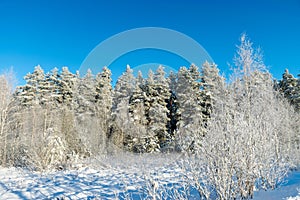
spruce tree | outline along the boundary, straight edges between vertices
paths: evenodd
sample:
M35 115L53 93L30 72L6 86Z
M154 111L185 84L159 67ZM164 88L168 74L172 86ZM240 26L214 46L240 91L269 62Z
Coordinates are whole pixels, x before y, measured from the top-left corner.
M109 129L112 111L112 107L113 103L112 99L113 95L113 91L111 83L112 82L111 75L111 71L106 67L104 67L101 73L97 74L96 81L96 93L97 93L95 97L96 105L96 115L99 129L98 132L100 140L99 145L100 153L101 151L103 152L106 148L107 134Z
M145 110L146 94L144 90L145 85L144 83L144 79L142 75L141 71L138 71L138 76L136 80L135 88L131 97L130 96L129 105L130 122L132 125L132 131L131 135L133 139L132 150L134 152L146 152L145 143L145 141L147 137L147 122Z
M163 66L159 66L155 73L154 78L155 88L157 92L157 96L155 100L152 109L154 110L150 110L148 111L153 112L153 119L154 117L157 121L156 122L156 126L161 128L158 129L160 130L156 130L159 141L160 148L163 150L168 148L169 145L174 139L172 135L168 130L168 124L170 121L169 114L170 112L167 106L168 103L171 96L171 92L170 92L168 79L165 76L165 72ZM154 112L152 111L155 110Z
M82 115L95 115L95 96L97 95L96 91L95 78L90 69L88 69L86 74L83 78L78 81L79 82L77 90L79 90L78 91L75 98L76 98L76 115L80 117Z
M41 89L41 83L44 82L45 76L43 69L38 65L39 66L36 66L33 73L28 73L24 78L26 82L27 83L23 86L18 87L16 91L16 96L20 101L22 105L26 106L30 106L34 104L36 104L34 105L40 104L42 96Z
M289 73L288 69L287 68L282 76L282 80L279 81L279 87L281 92L289 101L298 111L300 107L299 101L300 97L300 92L299 79L297 80L293 75Z
M158 135L160 131L160 127L156 126L161 123L160 122L156 117L160 114L162 114L159 103L158 102L159 99L157 90L155 88L154 74L153 73L151 69L150 69L148 73L148 77L146 81L146 86L145 90L146 94L145 108L145 112L147 119L148 123L147 124L147 137L144 146L144 147L148 153L149 152L159 151L160 148L159 143Z
M134 142L133 149L134 152L140 152L138 153L146 152L147 150L147 146L145 143L148 138L147 129L147 121L145 111L145 101L144 96L142 96L138 88L133 95L131 100L130 111L129 109L131 119L132 121L132 134Z
M74 94L78 91L76 91L78 87L79 76L70 72L68 68L69 67L63 67L60 76L60 84L62 96L63 103L69 107L73 109L74 104Z
M216 64L212 63L212 64L205 62L201 70L202 93L203 103L202 102L204 122L206 124L209 119L213 109L218 101L222 101L225 99L226 91L225 77L220 76L219 71Z
M115 86L114 99L114 109L116 109L121 101L123 100L121 99L125 99L129 100L130 96L131 96L133 91L135 88L135 78L133 74L133 70L131 69L129 65L127 65L126 70L118 79Z
M126 70L118 79L116 83L113 95L112 118L111 120L112 122L109 133L109 137L113 140L112 143L119 147L123 147L123 143L126 149L132 149L133 143L133 138L131 135L131 130L132 124L130 120L129 111L129 101L132 94L135 88L135 78L133 74L133 71L128 64Z
M205 134L203 119L202 96L201 89L200 74L197 67L195 65L191 65L189 69L185 67L181 67L178 73L178 80L176 90L177 99L179 107L178 112L180 117L178 121L178 129L177 138L178 144L177 148L182 151L186 151L193 150L195 146L199 145L201 137Z
M51 72L46 74L45 80L47 83L47 87L48 95L45 94L47 101L50 102L56 106L58 106L62 103L62 99L61 86L59 83L60 83L60 76L59 72L57 68L55 68L51 70Z

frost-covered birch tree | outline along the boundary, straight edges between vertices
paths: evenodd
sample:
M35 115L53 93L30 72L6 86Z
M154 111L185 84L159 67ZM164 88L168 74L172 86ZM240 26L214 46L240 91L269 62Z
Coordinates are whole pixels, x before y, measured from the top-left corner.
M13 92L13 74L14 73L10 72L9 73L5 73L0 75L0 88L1 86L0 95L0 165L5 166L8 164L9 156L10 152L8 152L10 148L8 147L14 144L11 144L16 141L10 140L9 140L8 136L11 135L11 123L13 123L12 119L10 116L12 108Z
M281 118L290 119L291 116L286 112L286 108L274 90L273 81L271 75L267 72L263 63L261 54L254 49L251 43L244 34L241 38L241 43L237 48L237 53L235 59L236 70L228 88L228 92L223 93L222 85L219 86L216 81L216 93L223 94L221 98L214 102L211 115L207 125L207 133L204 138L196 155L199 160L195 160L192 167L195 169L200 169L201 173L194 172L194 180L199 192L204 198L222 199L251 198L253 195L254 188L265 189L275 188L286 174L288 168L287 159L283 153L280 143L280 135L292 129Z

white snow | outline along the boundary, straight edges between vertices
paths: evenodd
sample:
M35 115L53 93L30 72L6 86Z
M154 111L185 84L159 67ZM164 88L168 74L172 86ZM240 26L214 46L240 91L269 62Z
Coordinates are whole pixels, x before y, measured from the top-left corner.
M261 191L255 192L254 197L254 199L269 200L280 200L284 199L289 200L300 200L300 171L292 171L294 172L290 172L290 173L283 183L282 183L280 187L272 191Z
M159 160L151 159L153 163L148 164L141 162L142 158L135 158L134 162L126 157L119 157L116 164L116 159L108 159L83 167L71 170L52 172L32 172L27 170L14 168L0 168L0 199L10 199L14 200L21 199L103 199L124 199L127 197L135 199L144 199L148 188L146 188L147 184L154 184L153 189L163 186L169 188L180 187L181 169L175 167L171 165L172 161L163 158ZM257 191L254 195L254 200L266 200L270 199L275 200L300 200L300 171L292 171L289 175L281 187L273 191ZM98 164L104 162L105 166ZM133 165L128 164L133 162Z

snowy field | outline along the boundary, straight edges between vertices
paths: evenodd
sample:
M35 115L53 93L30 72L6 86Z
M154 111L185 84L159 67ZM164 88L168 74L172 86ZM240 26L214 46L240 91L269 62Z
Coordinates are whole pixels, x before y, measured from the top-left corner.
M175 198L175 193L178 191L176 198L185 189L182 170L178 167L174 167L173 163L176 159L176 156L170 159L165 157L157 158L151 155L146 159L137 156L133 157L124 156L116 158L109 158L87 161L89 164L74 166L75 169L55 172L51 171L42 173L14 168L0 168L0 199L101 199L152 199L151 195L155 190L159 190L163 197L167 192L171 197L167 199ZM285 199L291 200L300 199L300 171L296 171L289 174L286 180L281 187L273 191L259 191L254 193L254 199L270 200ZM197 192L192 189L190 199L198 199ZM164 188L162 191L157 188Z

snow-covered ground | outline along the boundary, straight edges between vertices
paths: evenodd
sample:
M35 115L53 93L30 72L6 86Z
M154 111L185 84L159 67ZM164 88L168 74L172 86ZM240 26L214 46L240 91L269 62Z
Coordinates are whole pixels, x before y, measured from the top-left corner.
M285 181L282 183L280 187L274 190L262 191L255 192L254 196L255 198L253 199L270 200L280 200L284 199L293 200L300 200L300 171L294 171L289 173L288 177L286 177Z
M182 173L181 168L172 167L172 159L148 157L147 161L143 161L143 159L138 157L135 158L124 156L123 157L102 159L97 161L90 162L89 165L79 166L71 170L43 173L33 172L26 170L14 168L0 168L0 199L94 199L125 199L128 197L134 199L145 199L150 196L153 191L163 185L167 189L163 192L174 192L174 190L182 190L183 182L180 182ZM295 171L290 173L285 182L281 187L273 191L261 191L255 192L254 199L273 200L286 199L291 200L300 199L300 171ZM196 195L191 199L197 199Z
M163 184L165 188L172 190L176 189L180 179L182 169L171 167L172 159L166 159L162 158L156 159L149 157L146 160L138 156L134 157L125 155L117 158L110 158L93 161L83 166L76 166L75 169L63 171L49 172L39 173L41 172L34 172L22 169L12 168L0 168L0 199L124 199L128 198L137 199L144 199L150 196L159 184Z

